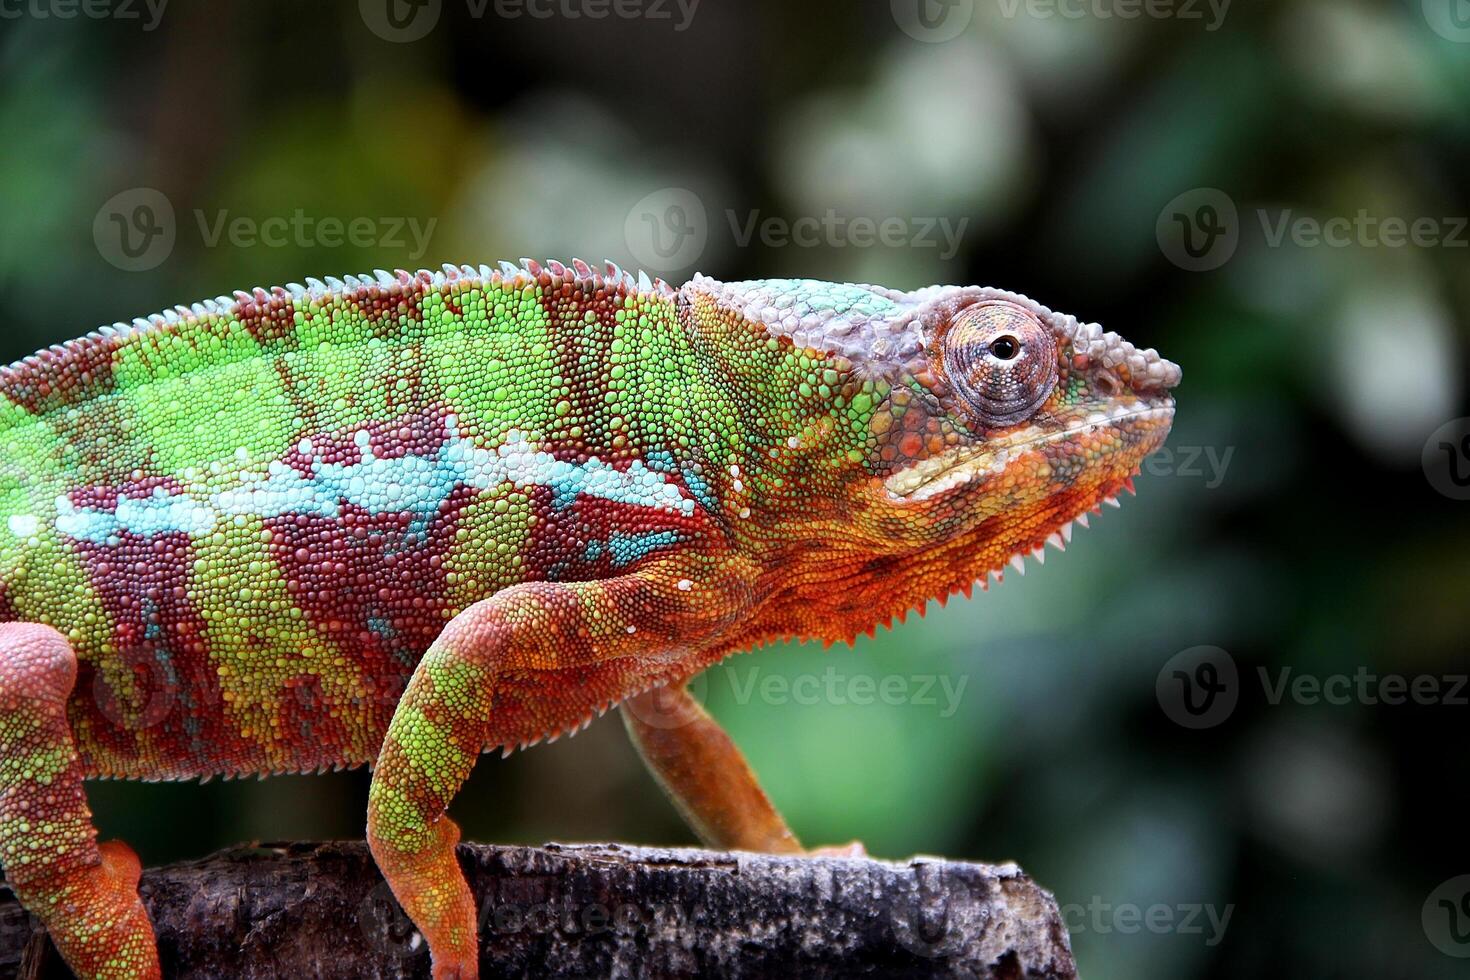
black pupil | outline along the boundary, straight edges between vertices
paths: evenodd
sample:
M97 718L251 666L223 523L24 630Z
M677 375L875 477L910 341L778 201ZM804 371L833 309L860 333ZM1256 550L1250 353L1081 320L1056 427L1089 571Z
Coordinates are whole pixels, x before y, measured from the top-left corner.
M1018 340L1010 336L1003 336L992 342L990 346L990 352L999 359L1008 361L1013 359L1018 355L1020 348Z

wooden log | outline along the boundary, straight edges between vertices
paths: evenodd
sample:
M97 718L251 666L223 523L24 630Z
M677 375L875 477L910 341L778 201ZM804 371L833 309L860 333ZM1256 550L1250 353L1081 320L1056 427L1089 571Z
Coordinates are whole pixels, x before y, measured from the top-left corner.
M481 970L484 977L899 977L1072 978L1076 975L1067 934L1054 899L1014 865L988 866L922 857L900 863L852 858L797 858L694 850L556 844L540 847L461 845L459 858L480 906ZM362 843L293 843L234 848L206 858L145 872L141 890L158 932L166 977L184 980L307 978L428 978L428 950L399 908ZM0 977L48 978L70 976L34 919L21 911L8 889L0 891Z

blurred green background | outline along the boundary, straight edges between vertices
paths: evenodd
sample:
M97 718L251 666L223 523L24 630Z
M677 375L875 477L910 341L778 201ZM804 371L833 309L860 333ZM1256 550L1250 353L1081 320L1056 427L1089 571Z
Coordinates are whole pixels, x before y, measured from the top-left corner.
M681 281L695 268L721 279L807 275L912 288L938 281L1001 285L1105 325L1185 366L1173 457L1155 461L1121 511L1106 511L1061 557L850 649L794 646L733 659L699 685L806 842L862 840L881 857L924 852L1021 864L1059 897L1086 978L1465 976L1470 948L1438 902L1470 868L1464 825L1470 712L1453 680L1470 672L1470 504L1439 491L1453 462L1432 433L1464 415L1470 287L1470 5L1463 0L1162 1L1151 16L1126 0L952 0L636 3L639 16L595 17L597 0L526 6L457 0L343 2L101 2L102 16L62 16L64 0L26 0L0 9L0 360L111 322L239 288L353 271L530 256L610 258ZM635 758L615 717L573 739L482 764L452 810L472 840L693 842ZM153 865L250 839L360 837L368 776L357 773L200 785L95 784L89 791L104 835L124 837ZM1202 645L1223 649L1236 669L1234 710L1204 729L1176 724L1171 658ZM1440 694L1419 705L1273 695L1282 678L1429 678ZM1357 217L1422 220L1416 243ZM868 244L856 219L897 222L891 242ZM1331 241L1314 241L1311 222L1354 222ZM802 218L829 226L785 242ZM361 230L339 242L332 221Z

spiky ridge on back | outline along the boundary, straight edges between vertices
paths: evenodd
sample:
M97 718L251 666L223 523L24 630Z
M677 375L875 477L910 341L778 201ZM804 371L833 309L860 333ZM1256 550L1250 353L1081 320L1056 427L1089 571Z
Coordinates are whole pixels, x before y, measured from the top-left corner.
M377 270L372 273L249 290L177 307L149 316L105 326L78 338L54 345L0 369L0 392L35 415L76 403L113 388L112 362L125 347L147 343L164 344L169 336L187 336L193 331L225 335L242 333L265 353L291 350L298 314L325 300L342 299L363 308L378 336L388 337L394 327L415 323L425 297L435 293L449 295L475 288L513 289L536 284L548 289L575 282L598 290L608 287L672 298L676 291L662 280L638 271L636 276L608 260L601 271L576 258L570 267L552 259L544 263L522 258L520 266L504 260L497 265L445 265L438 271ZM0 414L0 428L9 418Z

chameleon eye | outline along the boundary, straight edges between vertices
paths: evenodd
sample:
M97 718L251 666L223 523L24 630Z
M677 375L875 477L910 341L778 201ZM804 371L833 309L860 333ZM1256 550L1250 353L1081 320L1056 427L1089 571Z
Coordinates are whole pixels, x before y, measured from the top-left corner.
M1020 352L1020 343L1018 339L1009 335L998 338L990 344L990 353L999 360L1006 361L1013 360Z
M1026 310L1006 302L992 302L970 305L951 321L941 338L942 366L945 374L981 423L990 428L1018 423L1031 415L1051 394L1057 382L1058 371L1055 343L1050 332Z

